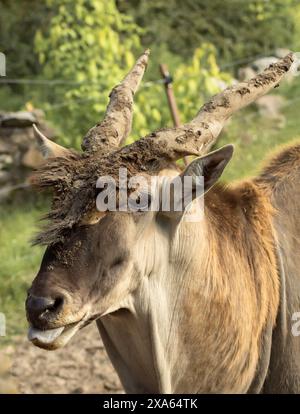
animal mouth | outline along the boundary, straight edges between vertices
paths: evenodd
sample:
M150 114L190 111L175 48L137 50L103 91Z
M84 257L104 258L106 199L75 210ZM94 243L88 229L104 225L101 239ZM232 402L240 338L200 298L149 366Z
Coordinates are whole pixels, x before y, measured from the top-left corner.
M52 342L58 338L62 333L65 329L65 327L56 328L56 329L45 330L41 330L31 327L30 326L28 333L28 338L30 341L37 340L39 341L47 344Z
M75 334L85 322L84 318L80 320L80 321L56 328L47 330L43 330L30 326L28 332L28 339L35 345L41 348L49 350L54 350L63 347Z
M86 314L83 318L76 322L63 326L56 328L46 330L38 329L32 326L29 327L28 334L28 339L35 345L41 348L48 350L54 350L62 347L68 343L70 339L74 336L77 331L85 327L98 318L102 315L96 315L89 317Z

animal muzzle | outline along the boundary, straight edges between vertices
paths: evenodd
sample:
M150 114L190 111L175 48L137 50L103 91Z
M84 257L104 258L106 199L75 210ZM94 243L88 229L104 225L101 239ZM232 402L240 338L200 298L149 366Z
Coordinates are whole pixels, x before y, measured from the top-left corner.
M37 296L29 294L26 302L26 306L27 318L30 324L38 328L42 329L46 329L55 326L60 315L63 313L65 301L65 297L62 295L53 295L53 297L47 297Z
M29 324L28 339L35 345L48 350L52 350L63 347L74 335L81 327L85 325L89 317L87 309L77 309L72 312L70 312L73 307L70 303L70 298L62 294L53 294L50 296L40 296L29 293L26 302L26 313Z

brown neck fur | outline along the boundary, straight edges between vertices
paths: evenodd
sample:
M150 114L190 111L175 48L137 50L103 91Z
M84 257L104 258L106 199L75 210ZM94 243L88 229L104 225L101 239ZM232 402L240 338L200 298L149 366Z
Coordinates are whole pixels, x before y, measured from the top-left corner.
M224 270L223 274L230 274L234 261L243 264L256 288L255 299L258 309L267 305L269 313L264 315L271 317L275 322L278 304L278 291L279 287L276 261L274 231L272 222L275 212L267 193L253 181L244 181L234 186L226 187L218 185L207 193L205 202L210 244L210 251L218 268ZM266 292L267 303L259 303ZM261 291L262 287L267 289L265 293ZM233 280L234 285L240 280Z
M190 326L187 340L191 351L198 362L198 368L190 368L190 377L203 378L197 392L246 392L253 379L261 350L261 340L265 326L270 323L274 325L279 305L279 280L276 261L272 220L274 211L264 192L252 180L230 187L216 186L205 195L205 226L207 245L201 260L201 274L196 275L188 290L184 306L185 326Z

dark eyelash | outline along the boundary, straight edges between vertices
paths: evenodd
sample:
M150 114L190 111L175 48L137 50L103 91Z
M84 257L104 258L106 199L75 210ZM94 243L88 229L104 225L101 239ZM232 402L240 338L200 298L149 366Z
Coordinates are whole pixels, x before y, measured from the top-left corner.
M114 262L112 266L112 267L116 267L121 265L122 264L124 260L123 257L118 257Z
M152 198L150 194L147 194L147 206L144 206L149 210L150 207L152 202ZM140 208L142 209L137 209L136 212L142 213L146 210L144 209ZM139 202L140 202L140 196L138 196L136 201Z

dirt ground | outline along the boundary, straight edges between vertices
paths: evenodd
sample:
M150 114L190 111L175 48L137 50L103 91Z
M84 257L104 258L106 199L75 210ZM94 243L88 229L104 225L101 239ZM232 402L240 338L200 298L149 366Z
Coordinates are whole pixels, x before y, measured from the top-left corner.
M92 324L79 332L64 349L53 351L44 351L34 346L24 338L14 346L10 346L2 351L3 362L1 366L7 365L6 379L2 380L4 389L2 392L13 392L29 394L60 393L122 393L123 391L118 378L107 356L99 335L96 324ZM0 381L0 392L1 394L1 379Z

